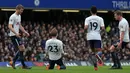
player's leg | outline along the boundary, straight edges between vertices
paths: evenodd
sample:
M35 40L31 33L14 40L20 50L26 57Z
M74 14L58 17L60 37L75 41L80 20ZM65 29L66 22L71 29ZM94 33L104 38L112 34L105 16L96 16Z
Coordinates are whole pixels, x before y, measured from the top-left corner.
M15 67L15 63L18 58L19 54L19 51L17 51L13 59L13 63L12 61L10 61L10 65L15 69L17 69ZM13 44L15 49L18 49L18 45L16 41L17 39L14 35L13 37L12 35L11 40Z
M129 47L128 43L130 42L122 42L122 46L121 47L122 49L126 48L130 48ZM122 69L122 68L119 58L117 58L117 67L118 69ZM116 54L117 56L117 53Z
M19 50L18 50L15 55L13 59L13 63L14 65L19 56Z
M117 65L117 69L122 69L121 62L120 64L120 59L118 58L117 54L118 55L117 51L116 53L116 57L117 56L116 59Z
M65 69L66 69L66 67L63 63L62 58L56 61L56 62L58 70Z
M102 50L101 46L102 48L101 40L94 40L94 48L96 48L96 54L95 55L98 60L98 61L101 65L103 62L101 58L102 54Z
M25 50L25 46L23 44L21 39L19 38L17 38L16 41L17 45L18 43L19 52L20 60L23 67L21 68L26 69L31 69L31 67L26 66L24 60L24 55L23 54Z
M94 41L95 40L90 40L88 41L90 46L90 47L92 51L91 56L90 54L90 59L91 59L94 65L95 70L97 70L97 60L95 54Z
M120 60L117 56L117 62L116 60L117 64L117 68L119 69L122 69L121 62L120 64ZM122 42L121 49L127 48L127 44L129 43L125 42ZM117 51L116 54L117 55L118 55Z
M55 63L55 61L53 60L49 60L49 66L46 67L47 71L49 69L54 69Z
M112 65L111 69L117 68L117 64L116 59L117 55L116 57L115 47L116 46L112 45L109 50L110 50L111 56L112 56L113 66Z
M110 50L113 62L114 63L112 67L110 68L113 69L122 69L120 62L120 61L117 54L119 53L117 52L116 51L117 46L119 42L118 40L115 44L114 42L114 45L111 46L109 50Z
M130 55L130 46L130 42L127 42L126 46L124 47L129 50L129 51L126 52L126 54Z

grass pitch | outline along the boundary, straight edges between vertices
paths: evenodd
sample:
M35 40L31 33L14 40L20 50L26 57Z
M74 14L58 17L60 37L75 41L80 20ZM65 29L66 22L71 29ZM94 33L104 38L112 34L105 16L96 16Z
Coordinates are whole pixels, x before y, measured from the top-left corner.
M108 69L111 68L107 66L99 67L98 71L94 71L93 67L91 66L74 66L76 67L72 66L74 67L67 67L67 69L65 70L56 70L58 69L51 70L46 70L45 67L32 67L32 69L28 70L22 69L19 67L18 66L16 70L15 70L11 68L4 67L0 67L0 73L130 73L130 66L124 66L122 70L112 70Z

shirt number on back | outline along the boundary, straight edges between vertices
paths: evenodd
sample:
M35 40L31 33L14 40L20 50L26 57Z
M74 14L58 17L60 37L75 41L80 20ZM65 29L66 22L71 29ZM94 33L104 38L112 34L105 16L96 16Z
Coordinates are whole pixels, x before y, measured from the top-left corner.
M98 23L96 22L90 22L91 28L91 30L96 30L98 26Z
M49 51L54 52L58 52L58 46L48 46Z

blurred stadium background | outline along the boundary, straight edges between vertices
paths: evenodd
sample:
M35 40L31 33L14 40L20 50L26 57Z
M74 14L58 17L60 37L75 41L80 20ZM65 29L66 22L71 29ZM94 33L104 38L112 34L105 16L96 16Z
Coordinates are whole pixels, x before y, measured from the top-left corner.
M102 36L103 48L103 53L102 58L105 63L107 66L111 65L111 58L110 54L107 49L110 48L111 42L112 42L118 39L118 32L117 34L118 28L118 21L115 21L113 15L113 11L116 10L122 10L124 14L124 16L129 22L130 20L130 0L0 0L0 51L0 66L5 66L9 67L8 62L12 59L15 54L15 50L8 35L9 31L8 26L7 28L9 16L15 11L15 6L18 4L22 4L25 8L25 9L22 15L22 24L25 28L30 34L31 36L28 38L25 37L25 34L22 34L22 38L24 41L26 48L26 50L24 54L27 62L26 63L31 66L43 66L47 64L47 62L45 62L49 59L45 56L45 51L44 49L46 40L50 38L49 36L49 32L51 28L56 27L58 30L59 35L58 38L64 42L65 46L64 48L65 52L69 53L70 54L62 59L65 61L66 66L90 66L92 65L88 57L90 55L89 48L88 44L85 41L85 31L83 30L85 18L89 16L90 14L89 10L92 5L96 6L98 9L98 15L104 18L106 30L106 32L101 32ZM130 55L127 54L128 51L129 53L129 49L122 49L124 50L120 50L118 55L121 60L123 65L130 65Z

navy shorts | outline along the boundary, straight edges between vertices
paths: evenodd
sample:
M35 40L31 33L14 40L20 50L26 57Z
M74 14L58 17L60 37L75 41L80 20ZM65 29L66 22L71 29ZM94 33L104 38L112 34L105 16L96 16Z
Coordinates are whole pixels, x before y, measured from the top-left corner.
M130 42L124 42L123 40L121 47L122 49L127 47L127 44ZM116 41L111 45L114 45L114 47L117 47L119 42L121 41L119 40L117 41Z
M11 36L11 40L15 48L19 48L17 47L23 44L23 43L22 39L15 36Z
M55 64L59 65L60 66L64 66L62 59L61 57L59 60L49 60L50 67L48 68L50 69L54 69Z
M101 40L88 40L89 44L91 49L100 48L101 48Z

